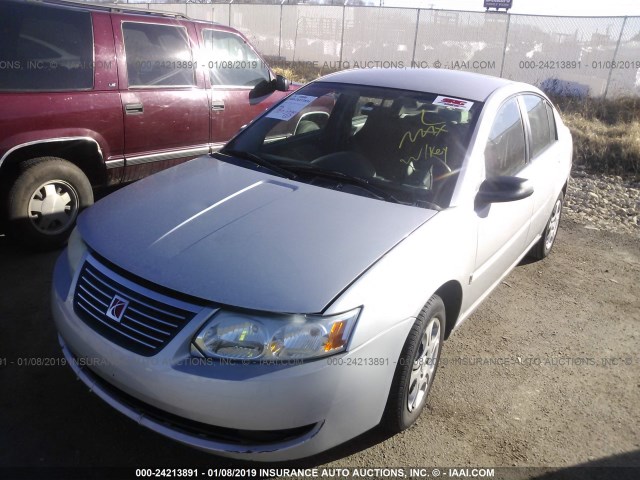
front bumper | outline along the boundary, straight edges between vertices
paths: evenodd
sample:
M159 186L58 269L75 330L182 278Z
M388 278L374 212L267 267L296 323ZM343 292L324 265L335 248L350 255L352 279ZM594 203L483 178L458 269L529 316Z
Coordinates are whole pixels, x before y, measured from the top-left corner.
M194 359L190 353L191 338L216 310L204 307L156 356L144 357L112 343L92 329L75 314L73 307L75 280L70 276L64 252L56 264L52 293L52 308L62 348L70 366L88 387L111 406L144 426L175 440L206 451L229 457L263 461L283 461L313 455L351 439L377 425L382 417L397 359L413 319L407 319L380 335L342 355L298 364L245 364ZM110 271L116 280L147 295L159 295Z

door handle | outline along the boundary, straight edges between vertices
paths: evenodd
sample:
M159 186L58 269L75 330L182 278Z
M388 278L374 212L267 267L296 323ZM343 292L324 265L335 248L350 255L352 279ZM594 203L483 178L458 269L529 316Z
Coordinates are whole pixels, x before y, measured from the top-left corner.
M139 114L143 113L143 104L141 103L129 103L125 104L125 113L128 114Z
M216 111L223 111L225 108L225 104L223 100L213 100L211 106L211 110Z

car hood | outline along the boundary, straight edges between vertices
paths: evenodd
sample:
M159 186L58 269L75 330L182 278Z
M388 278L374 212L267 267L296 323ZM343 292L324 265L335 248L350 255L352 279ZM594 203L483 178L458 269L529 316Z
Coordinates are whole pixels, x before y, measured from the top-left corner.
M319 313L344 289L383 255L437 212L382 201L289 180L233 165L208 157L202 157L142 180L104 198L80 216L78 226L85 241L93 251L124 270L163 287L221 304L274 312Z

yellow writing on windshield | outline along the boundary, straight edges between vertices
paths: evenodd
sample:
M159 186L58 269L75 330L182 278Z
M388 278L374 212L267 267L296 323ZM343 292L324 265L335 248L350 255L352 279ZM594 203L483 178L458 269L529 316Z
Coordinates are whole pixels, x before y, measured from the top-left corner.
M400 158L400 162L408 165L421 159L423 156L425 160L433 158L436 158L442 161L446 164L447 162L447 158L448 146L432 146L425 144L423 146L415 157L410 155L407 159Z
M422 155L424 147L422 147L418 153L416 157L411 156L406 160L402 158L401 157L400 162L404 163L408 165L415 161L418 161Z
M399 144L398 149L401 149L407 139L412 143L415 143L420 138L425 138L428 134L437 137L440 133L447 132L445 122L434 122L430 123L425 120L426 111L422 110L420 118L423 127L418 129L414 132L410 130L406 132L402 137Z

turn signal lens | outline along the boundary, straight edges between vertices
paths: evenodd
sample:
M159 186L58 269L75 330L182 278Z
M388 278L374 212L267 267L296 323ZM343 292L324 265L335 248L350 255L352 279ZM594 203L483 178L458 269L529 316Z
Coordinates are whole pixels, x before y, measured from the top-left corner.
M344 338L344 334L346 325L346 321L338 321L333 324L329 333L328 339L324 346L325 353L342 347L347 343L347 338Z

